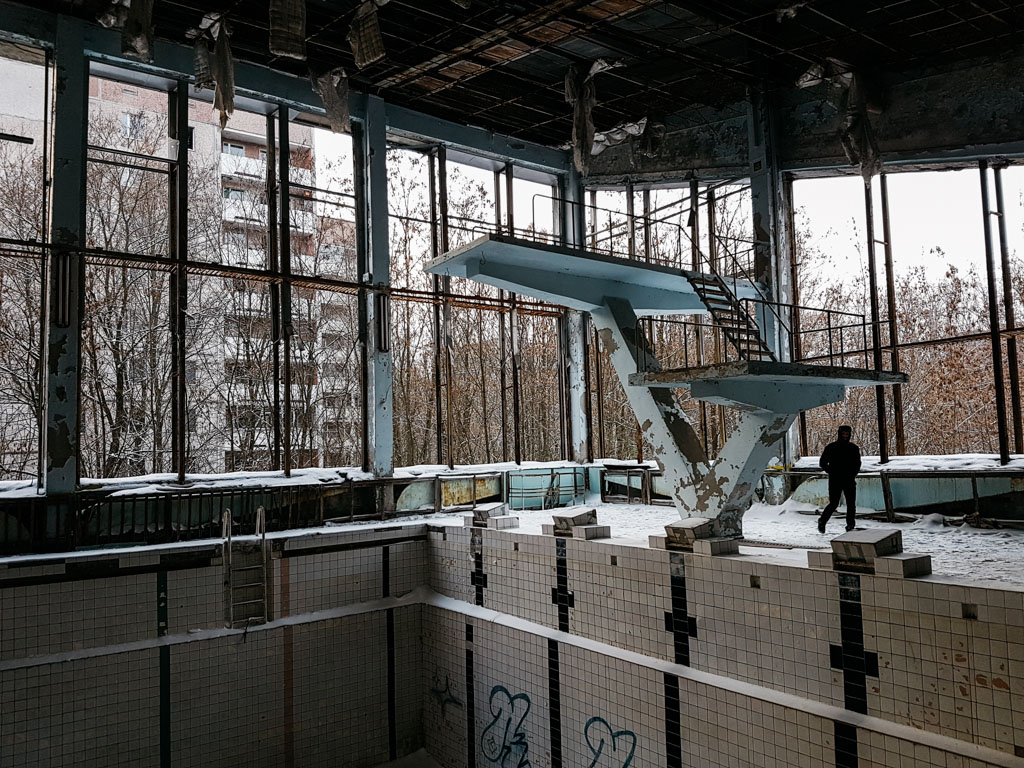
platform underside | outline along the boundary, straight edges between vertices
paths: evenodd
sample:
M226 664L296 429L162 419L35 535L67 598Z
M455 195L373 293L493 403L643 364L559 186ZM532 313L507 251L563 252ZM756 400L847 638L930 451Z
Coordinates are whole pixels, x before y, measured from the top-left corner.
M735 382L754 382L780 384L823 384L850 387L902 384L908 381L908 374L892 372L786 362L742 360L706 366L682 369L670 369L630 374L629 381L631 385L638 386L677 388L689 387L696 382L728 381Z

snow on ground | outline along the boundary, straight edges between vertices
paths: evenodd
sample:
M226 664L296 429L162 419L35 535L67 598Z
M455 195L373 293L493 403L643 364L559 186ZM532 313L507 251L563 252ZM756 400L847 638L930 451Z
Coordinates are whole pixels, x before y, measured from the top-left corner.
M892 524L858 518L857 528L894 528L901 531L905 551L932 555L933 575L939 578L954 578L1024 587L1024 530L987 530L943 525L941 516L930 515L909 524ZM806 549L830 549L830 540L845 531L845 510L841 509L830 521L826 535L818 534L816 527L816 508L807 504L788 502L779 506L755 504L745 514L743 520L744 537L748 540L789 545L790 549L741 546L741 554L764 557L779 563L807 565ZM648 535L664 533L664 526L679 518L673 507L630 504L600 504L596 495L587 508L597 508L599 523L612 526L612 543L633 546L648 546ZM541 525L549 522L559 510L515 510L521 522L517 533L542 534ZM383 524L390 525L413 521L439 525L462 525L465 512L457 515L419 515L392 519ZM346 524L382 527L381 521ZM868 514L876 511L863 508L858 513Z
M1012 455L1009 464L1003 466L999 464L999 456L995 454L957 454L955 455L927 455L891 456L887 464L881 464L878 456L863 456L861 473L884 471L926 471L933 470L944 471L957 470L1014 471L1019 472L1024 470L1024 455ZM818 456L802 457L794 464L794 468L802 470L819 469Z
M356 467L294 469L288 477L281 471L261 471L208 474L188 474L184 484L178 484L176 473L161 473L119 478L82 478L81 485L82 490L111 491L113 495L132 495L191 490L282 487L300 485L313 485L374 480L373 474ZM447 465L427 464L395 469L394 478L399 480L444 475L482 474L531 469L574 468L580 469L583 465L567 461L540 462L526 461L518 465L512 462L470 465L457 465L451 469ZM21 498L39 495L36 480L0 481L0 498Z

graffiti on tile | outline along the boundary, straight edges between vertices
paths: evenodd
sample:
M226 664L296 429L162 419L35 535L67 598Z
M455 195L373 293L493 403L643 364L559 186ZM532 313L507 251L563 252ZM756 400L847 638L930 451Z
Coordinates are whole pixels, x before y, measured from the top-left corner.
M605 719L596 716L589 719L584 728L584 736L592 758L587 768L628 768L633 759L637 743L637 738L634 732L627 729L615 731Z
M462 709L463 705L461 701L457 699L451 689L449 677L446 674L445 679L444 687L442 688L436 677L430 692L432 697L437 701L441 708L442 716L446 716L448 707L451 706L457 709Z
M531 768L527 755L529 749L523 725L531 706L531 701L528 695L522 693L513 695L504 686L498 685L491 689L489 708L493 719L481 735L480 744L482 753L487 761L502 768Z

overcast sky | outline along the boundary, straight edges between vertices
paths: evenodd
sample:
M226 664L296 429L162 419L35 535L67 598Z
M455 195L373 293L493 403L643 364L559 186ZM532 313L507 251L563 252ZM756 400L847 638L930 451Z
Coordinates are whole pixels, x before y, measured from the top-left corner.
M973 265L984 277L985 262L980 177L977 169L954 171L888 174L894 267L898 274L920 264L942 275L949 262L964 270ZM794 202L798 212L798 225L809 231L811 244L833 255L835 266L839 271L865 269L866 242L863 183L858 176L797 181L794 185ZM1024 241L1021 191L1024 184L1024 168L1010 168L1002 172L1010 251L1024 254ZM876 238L882 240L880 194L875 180ZM990 206L995 209L995 196L990 172ZM937 246L946 253L941 259L930 253ZM997 219L992 217L994 243L998 246L996 235Z

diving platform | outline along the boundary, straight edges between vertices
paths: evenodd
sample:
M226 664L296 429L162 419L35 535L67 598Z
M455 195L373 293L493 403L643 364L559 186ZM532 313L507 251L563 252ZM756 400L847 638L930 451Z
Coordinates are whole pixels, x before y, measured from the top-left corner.
M754 282L603 255L573 248L490 234L427 263L424 270L435 275L465 278L514 293L588 312L645 436L662 468L674 503L681 517L712 518L715 537L742 536L742 515L751 503L755 487L800 412L844 400L847 387L906 383L906 374L780 361L759 326L756 315L776 311ZM643 332L640 318L667 315L710 315L710 324L733 349L737 358L733 362L671 370L661 369ZM688 388L693 398L737 409L736 426L714 461L709 460L699 436L676 401L672 389ZM746 299L755 302L754 313Z
M695 279L712 277L703 273L605 255L572 248L494 234L488 234L426 263L423 269L428 273L469 279L497 288L589 313L602 307L606 296L614 296L628 301L637 316L702 314L709 311L694 287ZM739 299L756 298L756 290L746 281L738 281L734 292Z
M795 396L801 411L844 400L846 388L902 384L908 381L906 373L844 367L758 360L738 360L730 362L706 366L630 373L629 382L634 386L680 389L688 388L693 399L742 410L759 409L778 411L792 410Z

